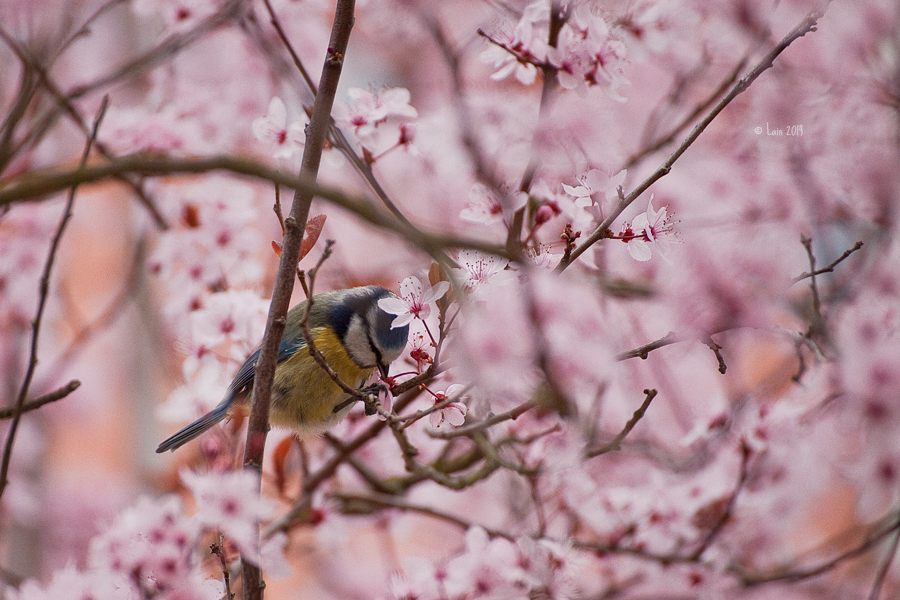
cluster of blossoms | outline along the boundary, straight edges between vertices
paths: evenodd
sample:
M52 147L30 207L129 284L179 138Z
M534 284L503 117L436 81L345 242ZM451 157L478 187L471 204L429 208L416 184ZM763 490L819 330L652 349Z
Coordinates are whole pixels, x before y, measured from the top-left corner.
M472 527L466 534L464 551L441 565L436 567L424 561L410 560L403 575L395 577L391 587L391 599L396 600L454 600L468 598L553 598L561 600L576 597L577 589L574 584L578 568L577 559L568 548L552 542L521 537L513 541L499 537L490 538L484 528Z
M626 100L616 90L630 83L624 74L627 52L620 33L601 15L593 13L587 4L576 5L566 19L559 32L556 46L550 46L547 42L548 38L550 3L540 0L527 6L512 33L483 52L481 58L498 69L491 78L502 79L513 73L521 83L528 85L535 81L538 68L551 68L556 74L560 86L567 90L583 86L598 86L617 102Z
M378 422L355 410L325 438L270 435L263 484L303 514L290 533L317 567L294 580L285 596L457 600L480 598L831 598L896 596L900 574L889 540L900 522L900 324L898 272L896 111L898 56L895 0L832 4L811 35L790 46L738 101L719 114L705 112L747 69L775 30L811 21L803 2L750 3L685 0L462 2L436 12L427 1L359 2L345 74L373 73L399 87L350 88L338 101L320 178L380 205L374 186L415 226L435 234L428 252L450 252L439 241L468 236L498 254L463 249L424 274L416 240L373 229L350 210L329 211L326 234L337 242L316 283L318 291L401 280L397 295L379 305L411 333L408 351L391 369L409 404ZM33 103L0 124L0 190L6 198L27 170L48 164L64 172L77 162L71 131L34 118L69 97L68 111L88 116L108 87L112 101L96 141L109 164L134 151L188 163L198 156L229 154L296 172L309 110L285 76L285 51L263 11L271 9L302 60L321 55L334 7L331 1L245 3L220 0L134 0L132 12L102 9L41 72ZM215 174L169 175L162 183L137 169L125 174L142 199L134 223L163 222L146 265L163 292L162 311L183 355L184 381L158 410L164 419L188 422L222 399L227 381L261 338L273 266L267 240L280 236L269 185ZM183 474L179 482L126 472L123 481L190 489L199 509L190 517L175 496L139 500L91 542L86 563L60 569L43 586L30 580L9 595L16 600L99 597L222 598L221 563L203 549L224 535L223 556L262 564L267 580L285 572L283 534L259 545L258 521L274 517L255 478L243 472L219 475L235 458L219 451L212 475ZM0 210L0 367L15 381L24 363L40 271L59 215L18 200ZM24 503L55 485L52 469L14 467L2 512L52 535L67 524ZM71 337L70 280L86 270L69 266L51 285L51 307L39 364ZM645 175L667 155L678 162L630 207L625 181ZM46 411L46 431L95 431L52 419L83 409L85 396L74 396ZM11 91L32 68L6 43L0 77ZM720 115L681 159L671 151L703 114ZM223 436L209 433L175 459L211 458ZM106 353L92 368L123 380L134 373ZM109 46L123 24L145 32L120 54ZM769 125L804 124L791 139L750 133ZM20 441L16 452L38 463L48 459ZM91 398L123 396L92 382ZM117 60L121 55L139 57L125 76ZM861 239L863 251L826 266ZM116 432L127 436L127 419L115 420ZM362 159L342 160L331 144Z
M410 92L403 88L387 88L371 91L358 88L350 88L347 93L351 102L336 102L333 112L336 121L355 135L367 158L373 161L395 148L406 147L414 141L416 130L415 121L419 115L417 111L410 103Z
M212 542L223 556L234 543L244 559L259 563L273 576L285 576L289 570L282 554L286 539L283 534L273 537L260 549L258 545L257 522L272 516L272 505L257 497L258 477L248 470L225 474L199 474L187 472L182 475L185 484L194 494L199 509L195 515L188 517L179 498L173 495L152 499L145 497L119 515L106 529L91 541L87 564L84 570L69 567L56 573L45 586L29 580L10 597L20 600L103 598L151 598L161 600L214 600L223 597L225 591L222 583L204 570L201 552ZM220 538L226 540L226 547L219 546Z

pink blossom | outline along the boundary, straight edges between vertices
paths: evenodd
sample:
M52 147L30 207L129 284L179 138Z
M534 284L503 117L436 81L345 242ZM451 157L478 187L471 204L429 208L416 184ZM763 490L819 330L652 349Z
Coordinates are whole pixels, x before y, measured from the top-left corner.
M431 349L435 345L431 342L426 340L425 335L420 332L415 332L411 334L409 356L416 364L416 369L420 374L428 365L433 363L433 358L431 354Z
M385 88L374 92L358 88L350 88L347 93L351 101L348 105L339 101L335 103L333 114L337 122L353 131L364 147L374 154L388 149L394 146L408 144L410 139L409 123L418 117L418 112L410 103L410 91L404 88Z
M593 204L600 204L605 200L613 200L618 196L617 188L622 185L627 174L627 170L622 170L609 178L597 169L590 169L588 172L578 177L578 186L570 186L563 182L562 187L566 193L576 198L575 202L576 206L584 208L589 207ZM604 194L600 199L593 198L595 194Z
M219 403L226 393L229 379L236 366L226 364L210 352L203 352L201 356L191 356L186 359L182 370L184 375L185 383L175 388L164 403L158 406L156 414L167 423L187 423L206 413Z
M262 337L268 309L269 301L260 297L254 292L247 290L228 290L209 295L203 306L190 314L190 338L193 344L213 349L226 341L237 344L233 355L240 359L252 352Z
M504 36L500 41L506 46L505 48L492 43L481 53L480 60L493 66L497 70L491 75L491 79L501 80L513 73L520 84L531 85L536 79L537 69L536 65L544 62L547 54L546 32L549 15L549 11L544 2L537 1L527 6L513 32ZM538 31L534 30L539 24Z
M160 14L169 30L173 32L184 32L196 27L202 20L212 15L220 8L219 3L214 0L138 0L132 4L133 9L137 14L144 15Z
M244 469L227 473L200 474L185 470L181 474L183 482L193 493L198 506L197 519L205 526L219 530L236 544L245 558L258 564L260 559L258 523L262 519L272 518L274 508L272 504L259 496L259 477L250 470Z
M452 273L457 277L463 287L470 293L477 297L484 295L488 286L506 284L515 279L515 272L506 270L508 259L472 250L461 250L458 257L463 266L459 268L452 269Z
M185 516L180 500L175 495L169 495L157 500L142 497L136 505L124 511L109 528L91 541L89 556L89 572L98 575L98 581L107 580L116 581L126 589L139 585L141 594L164 598L213 599L222 596L222 583L215 580L207 580L194 557L201 531L196 521ZM94 589L95 594L103 587Z
M476 183L469 192L469 202L466 207L461 211L460 216L464 220L486 224L501 222L503 217L503 207L500 201L494 193L482 183Z
M463 425L468 408L464 403L457 401L452 401L445 407L430 414L429 419L431 425L436 428L440 428L446 425L457 427ZM455 398L460 399L466 387L458 384L453 384L447 388L445 392L436 392L434 398L435 404L441 403L450 398Z
M433 286L424 286L417 277L409 276L402 281L400 287L400 297L393 296L381 299L378 303L379 307L386 312L398 316L392 321L391 328L397 328L409 324L413 319L426 320L431 313L432 305L450 289L450 283L442 281Z
M83 600L87 598L116 599L127 600L131 597L128 592L131 586L128 578L122 575L118 576L100 571L80 571L72 564L54 572L48 582L44 585L30 579L22 583L17 590L12 587L6 592L12 600Z
M305 121L296 121L287 126L287 112L284 103L279 97L275 96L270 102L267 114L254 120L252 124L252 128L255 138L271 146L274 159L291 159L299 153L305 141Z
M637 261L648 261L651 257L651 246L655 248L660 256L667 262L671 264L671 243L674 236L674 225L671 219L666 213L666 206L656 212L652 207L652 195L646 213L642 213L635 217L630 226L626 225L620 238L627 242L629 254Z
M292 571L290 565L285 556L285 550L289 541L286 533L279 531L263 542L260 551L260 566L266 576L277 580L286 578L290 576Z
M625 98L618 94L617 89L629 83L624 74L623 66L626 54L626 46L612 35L609 25L603 17L591 14L585 5L581 5L574 9L572 16L560 32L558 45L548 49L548 60L557 70L557 77L561 86L566 89L573 89L585 85L590 86L597 85L614 100L624 102Z

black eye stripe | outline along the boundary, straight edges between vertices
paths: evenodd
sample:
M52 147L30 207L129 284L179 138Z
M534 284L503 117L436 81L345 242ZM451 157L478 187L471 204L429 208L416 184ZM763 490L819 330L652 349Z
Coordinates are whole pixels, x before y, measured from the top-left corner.
M383 360L382 355L380 350L375 343L372 337L371 332L371 328L365 318L364 320L366 335L370 348L375 355L376 359L376 366L379 366L383 364Z

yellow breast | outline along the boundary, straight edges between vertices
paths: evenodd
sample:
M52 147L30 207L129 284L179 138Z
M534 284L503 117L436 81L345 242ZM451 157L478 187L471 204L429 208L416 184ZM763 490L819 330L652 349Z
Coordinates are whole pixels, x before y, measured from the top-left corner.
M302 435L322 432L339 422L349 412L352 404L336 414L334 408L349 397L313 359L306 348L302 348L293 356L278 365L275 375L270 416L272 424L293 429ZM347 385L359 387L370 377L374 369L361 368L351 358L333 331L325 328L317 328L311 332L317 348L329 365Z

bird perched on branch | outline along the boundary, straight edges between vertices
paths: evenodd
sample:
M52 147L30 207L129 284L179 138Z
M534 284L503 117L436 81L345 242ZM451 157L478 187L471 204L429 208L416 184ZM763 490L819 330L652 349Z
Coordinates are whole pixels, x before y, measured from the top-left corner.
M378 300L391 296L389 291L379 286L367 286L322 293L313 297L307 325L315 347L342 382L359 389L377 368L383 377L388 377L390 364L400 356L407 342L409 326L391 327L394 316L379 308ZM351 409L353 402L346 402L352 397L340 387L310 353L303 331L302 321L308 304L305 300L289 311L278 354L271 399L270 423L296 430L301 435L323 432L338 423ZM223 401L211 411L160 444L157 453L173 450L195 438L226 417L232 403L241 394L249 397L254 382L255 366L259 353L258 348L242 365L230 385Z

